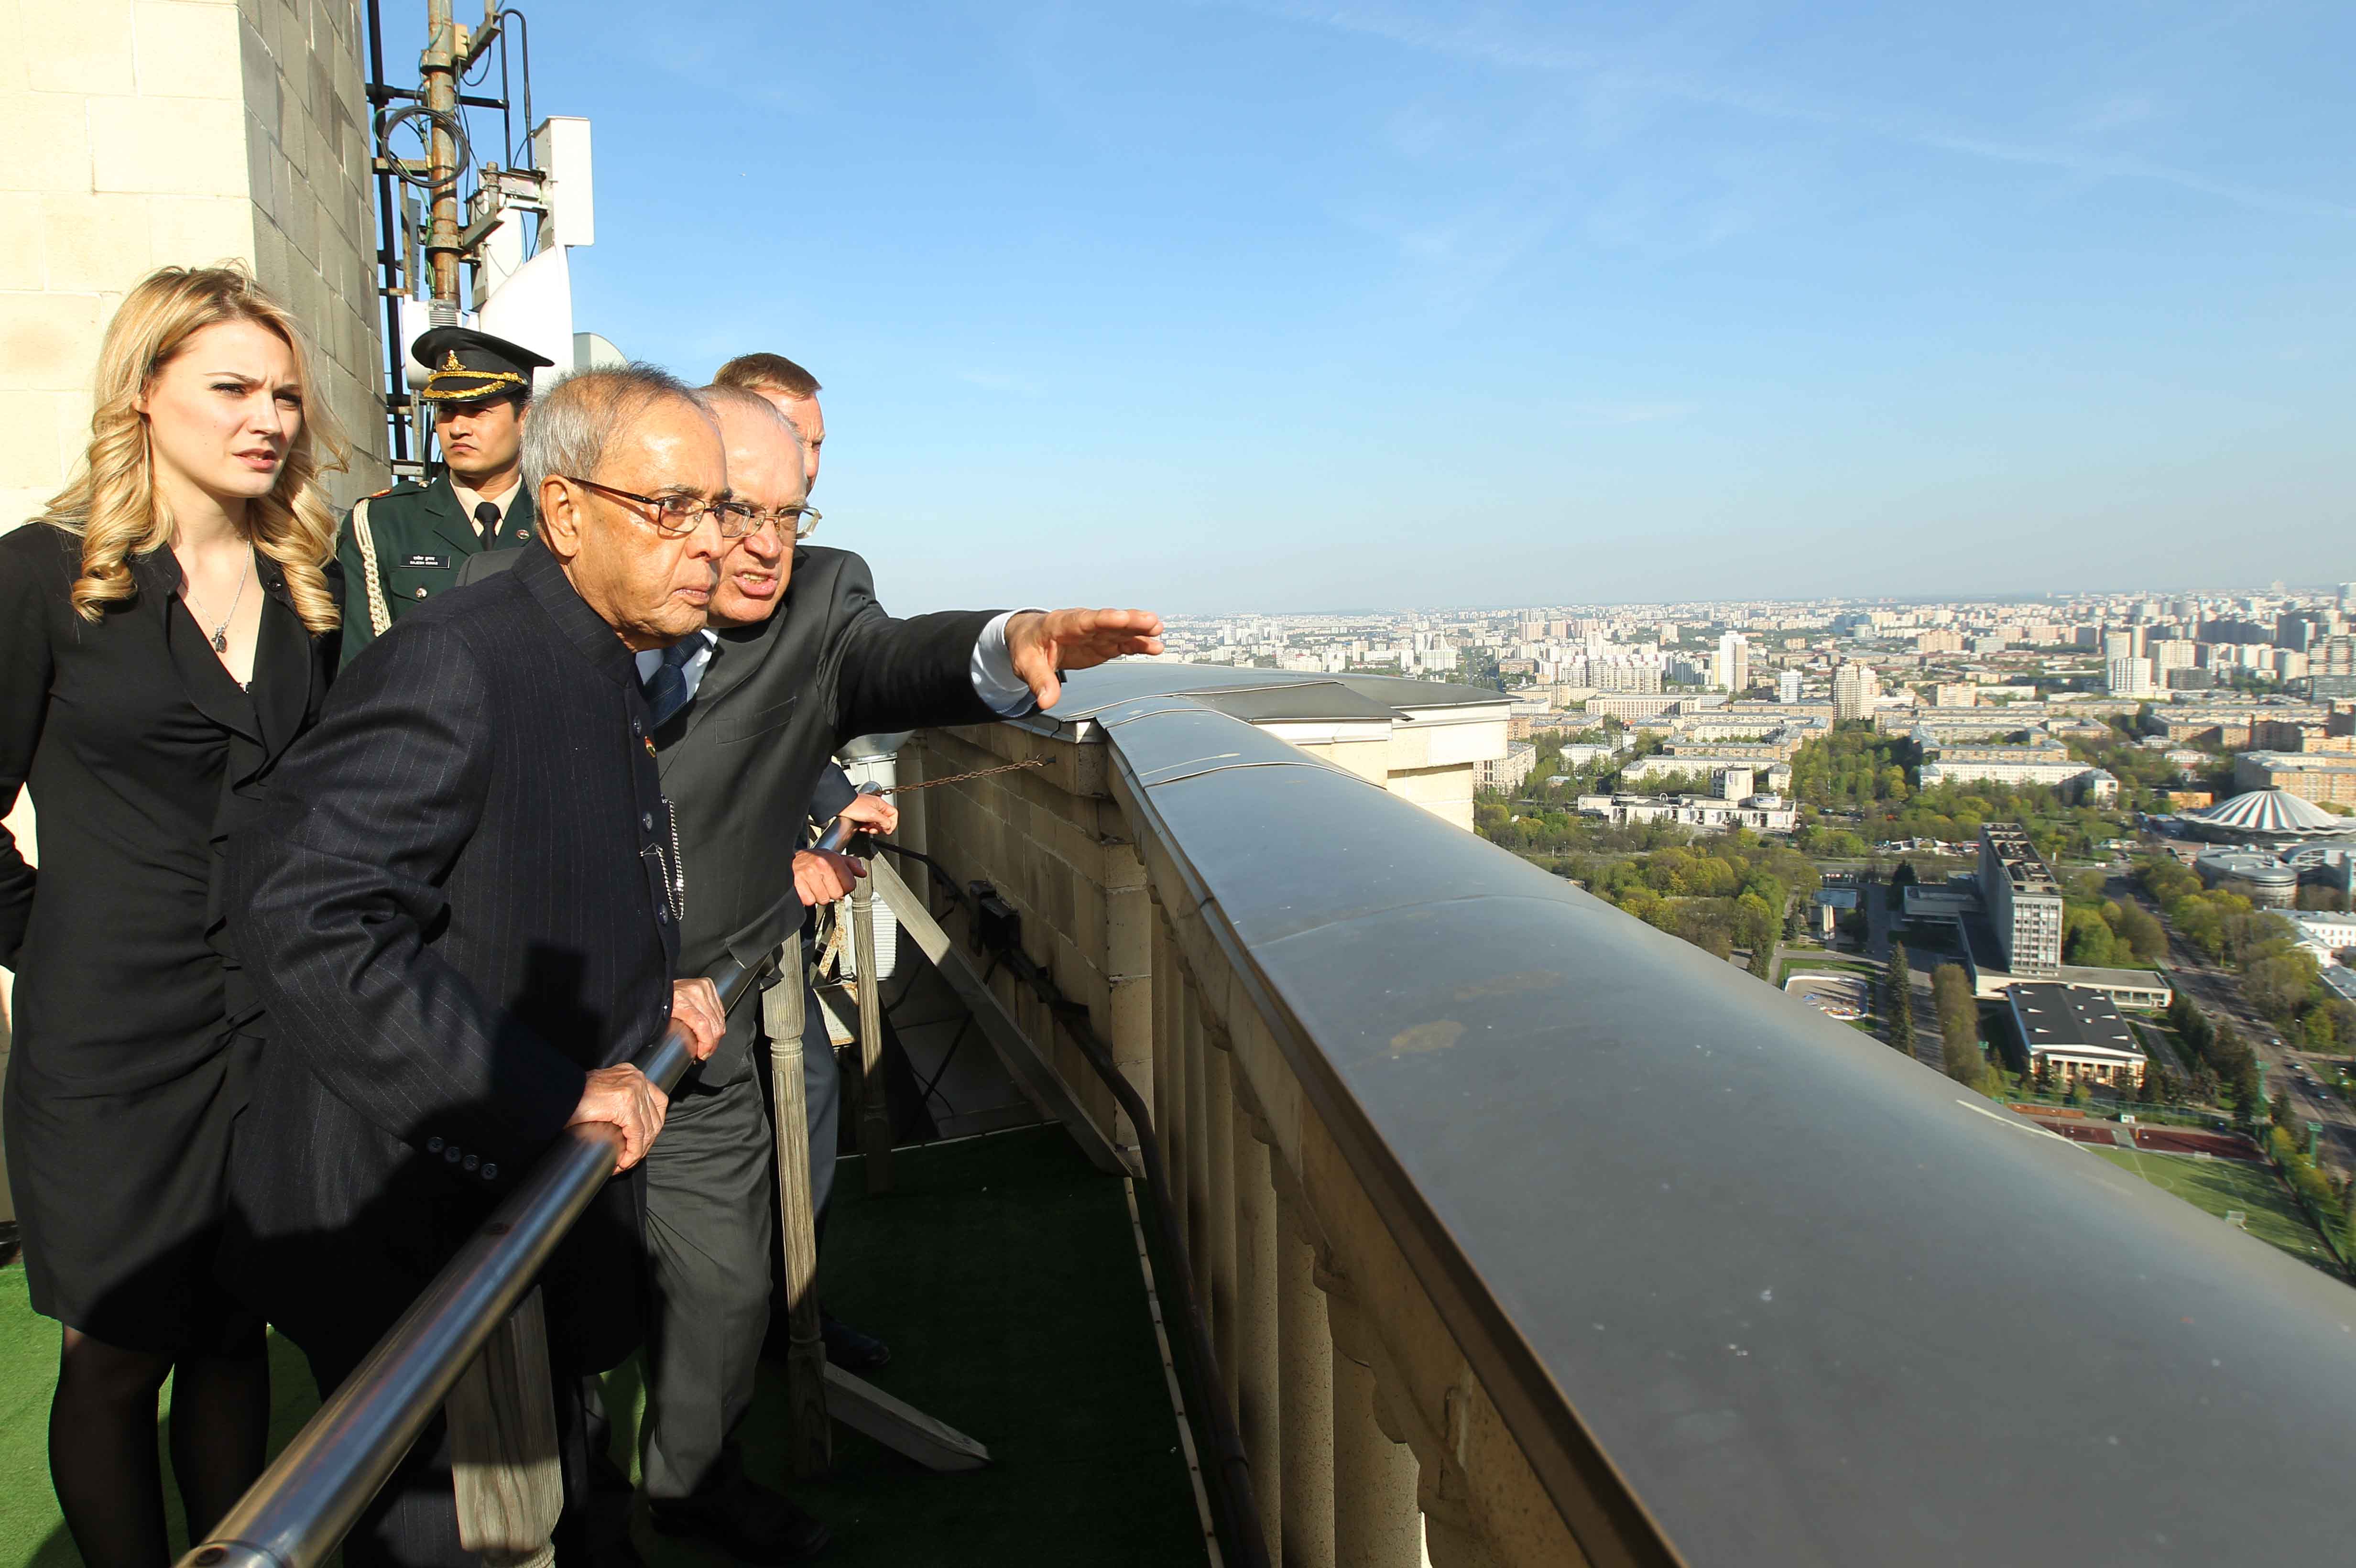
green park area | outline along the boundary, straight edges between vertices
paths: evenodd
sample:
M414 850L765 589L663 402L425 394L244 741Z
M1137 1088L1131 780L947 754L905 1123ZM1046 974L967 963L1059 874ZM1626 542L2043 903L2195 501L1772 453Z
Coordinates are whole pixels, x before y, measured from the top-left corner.
M2201 1159L2195 1156L2148 1153L2131 1149L2093 1147L2088 1151L2123 1168L2201 1210L2221 1218L2234 1210L2245 1214L2247 1232L2313 1265L2330 1268L2330 1254L2286 1188L2274 1174L2261 1166L2227 1159Z

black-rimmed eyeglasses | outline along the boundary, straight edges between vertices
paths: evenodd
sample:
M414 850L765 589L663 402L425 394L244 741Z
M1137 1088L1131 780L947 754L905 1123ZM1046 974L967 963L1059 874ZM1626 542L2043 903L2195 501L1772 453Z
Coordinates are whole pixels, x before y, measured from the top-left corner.
M558 475L558 478L607 496L649 509L644 519L665 537L679 538L693 532L707 517L713 519L723 539L734 539L756 530L766 524L769 515L758 513L746 503L731 499L707 501L691 494L677 493L658 496L640 495L577 476Z

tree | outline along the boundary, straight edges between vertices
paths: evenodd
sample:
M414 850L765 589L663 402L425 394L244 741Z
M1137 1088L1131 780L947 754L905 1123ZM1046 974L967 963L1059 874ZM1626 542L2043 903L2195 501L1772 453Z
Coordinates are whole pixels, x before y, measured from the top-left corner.
M1969 977L1961 965L1944 964L1933 972L1933 995L1943 1037L1943 1061L1946 1072L1957 1081L1977 1088L1983 1085L1990 1071L1980 1040L1978 1004Z
M2251 960L2244 971L2243 992L2253 1008L2277 1023L2287 1023L2313 997L2318 988L2319 969L2312 955L2300 949Z
M1756 954L1769 951L1774 944L1777 923L1775 912L1759 893L1746 891L1736 899L1734 904L1734 922L1736 944L1749 948Z
M2166 933L2159 921L2138 903L2129 901L2119 905L2120 913L2115 925L2115 935L2126 944L2130 956L2137 963L2153 963L2164 959L2167 952Z
M2064 962L2073 965L2101 967L2111 966L2115 957L2115 942L2111 929L2098 909L2073 904L2066 909L2064 914Z

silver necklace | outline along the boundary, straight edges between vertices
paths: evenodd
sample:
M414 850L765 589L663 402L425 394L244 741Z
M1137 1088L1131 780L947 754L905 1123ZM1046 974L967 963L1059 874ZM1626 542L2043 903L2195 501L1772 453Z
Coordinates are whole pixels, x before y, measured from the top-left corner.
M230 610L214 627L209 635L210 645L217 655L226 654L228 647L227 629L241 603L242 594L252 569L252 553L249 548ZM201 611L196 606L192 581L184 581L184 599L198 614L201 629Z

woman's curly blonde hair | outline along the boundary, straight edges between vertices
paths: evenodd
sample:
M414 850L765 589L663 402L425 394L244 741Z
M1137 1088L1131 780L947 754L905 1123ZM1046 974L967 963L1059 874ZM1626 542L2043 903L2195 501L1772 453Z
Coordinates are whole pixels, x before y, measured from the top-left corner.
M317 475L344 469L348 448L311 373L311 357L292 316L239 264L198 269L167 267L150 274L128 293L107 328L97 366L91 439L82 465L68 486L50 500L42 520L82 538L81 569L70 592L75 609L87 622L100 622L108 605L130 602L137 593L128 560L170 544L175 524L155 485L150 425L138 405L156 374L201 329L225 322L250 321L283 338L294 355L298 383L305 391L302 422L271 492L248 503L247 523L255 549L282 566L297 615L314 635L337 628L340 610L324 572L336 549L337 522Z

